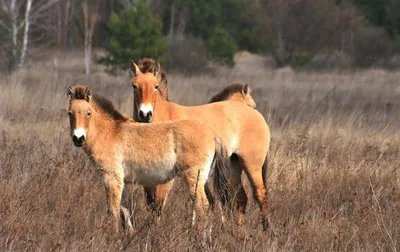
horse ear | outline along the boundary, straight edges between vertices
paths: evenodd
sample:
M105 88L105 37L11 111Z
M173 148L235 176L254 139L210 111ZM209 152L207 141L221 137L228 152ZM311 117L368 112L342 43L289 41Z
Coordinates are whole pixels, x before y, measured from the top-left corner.
M249 94L250 89L248 84L245 84L242 90L242 94L245 96Z
M161 68L160 64L158 60L156 60L153 65L152 67L152 71L154 75L155 76L157 77L160 73Z
M67 95L70 99L73 95L73 92L72 87L68 87L67 94Z
M92 97L91 91L88 86L85 90L84 94L84 98L87 102L91 102L90 101Z
M131 60L130 69L132 76L134 77L141 72L139 67L137 65L133 60Z

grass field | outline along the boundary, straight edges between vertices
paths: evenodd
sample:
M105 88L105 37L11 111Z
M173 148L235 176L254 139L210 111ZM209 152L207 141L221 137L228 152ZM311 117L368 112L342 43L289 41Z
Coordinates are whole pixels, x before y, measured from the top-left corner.
M258 208L252 200L250 186L244 177L249 200L245 227L240 231L231 220L223 230L217 214L213 215L212 245L200 248L200 242L190 228L191 208L186 206L189 196L180 180L175 183L160 225L145 226L128 245L119 235L107 232L111 221L106 214L104 188L95 166L80 149L74 147L70 138L67 112L68 102L66 95L67 87L78 84L86 85L112 100L117 108L128 115L132 114L132 90L128 73L114 78L105 74L100 67L94 66L91 82L85 81L83 59L72 53L60 56L56 72L52 60L32 62L29 67L9 76L2 76L0 82L0 251L116 251L125 249L129 251L186 251L190 250L223 251L398 251L400 247L400 72L387 72L383 70L368 70L350 73L330 72L319 73L309 72L296 73L289 69L274 70L266 65L263 58L245 54L238 56L237 65L234 69L219 68L214 75L207 74L190 77L169 73L170 99L180 104L191 105L206 103L212 94L233 81L241 81L250 84L259 109L271 126L272 142L269 160L268 185L271 213L275 232L262 232ZM150 212L145 206L142 188L136 190L135 227L140 228L150 220ZM244 235L247 239L238 239Z

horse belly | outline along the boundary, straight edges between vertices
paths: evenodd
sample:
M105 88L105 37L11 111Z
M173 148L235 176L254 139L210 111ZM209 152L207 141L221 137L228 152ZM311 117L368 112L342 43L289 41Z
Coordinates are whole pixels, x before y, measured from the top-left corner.
M132 164L132 180L136 183L142 185L148 186L152 186L166 183L167 182L176 176L177 171L175 167L175 158L159 160L151 160L143 164Z

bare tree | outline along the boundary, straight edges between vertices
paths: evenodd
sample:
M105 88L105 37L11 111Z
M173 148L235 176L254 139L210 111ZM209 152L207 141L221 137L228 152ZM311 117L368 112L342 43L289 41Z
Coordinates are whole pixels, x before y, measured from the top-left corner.
M171 15L170 20L169 35L169 39L172 40L173 40L174 31L175 17L175 3L173 3L171 7Z
M85 70L87 78L90 79L90 70L91 60L92 46L92 42L93 32L97 21L99 17L98 8L97 2L95 6L90 6L92 7L90 11L88 5L85 1L82 5L84 17L85 40Z
M296 53L301 52L305 52L311 57L322 48L328 48L333 42L333 37L338 27L339 17L338 10L334 1L330 0L264 0L264 7L267 11L269 17L268 22L269 27L274 37L276 51L275 52L275 58L278 66L283 66L291 63Z
M0 24L7 34L11 35L6 37L11 39L11 44L12 45L5 49L11 51L8 61L8 67L10 71L14 68L17 56L18 36L19 28L17 27L21 24L18 24L20 4L17 0L12 0L9 2L1 1L1 10L2 14L0 17L4 17L0 20ZM2 43L7 45L8 43Z
M69 31L69 23L71 19L72 15L71 10L75 5L75 1L73 0L71 4L71 0L60 0L58 1L57 12L57 45L59 49L61 49L66 48L67 44L67 40Z
M25 14L25 26L23 38L23 43L22 50L20 58L19 67L22 68L24 64L27 48L29 35L30 21L30 15L32 3L32 0L27 0Z
M10 52L10 53L6 60L9 70L13 70L17 67L23 67L27 53L29 43L33 40L30 36L31 33L35 31L39 38L44 31L51 30L51 25L48 21L51 11L51 7L59 0L11 0L9 1L0 1L0 27L4 33L1 43L2 49ZM19 15L23 13L25 15Z

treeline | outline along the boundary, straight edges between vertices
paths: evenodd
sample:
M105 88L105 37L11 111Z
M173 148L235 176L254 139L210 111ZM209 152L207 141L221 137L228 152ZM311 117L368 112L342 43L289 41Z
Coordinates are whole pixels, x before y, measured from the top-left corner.
M110 66L111 70L127 67L127 58L156 57L171 67L186 69L194 69L212 59L228 65L234 65L234 53L242 49L255 53L273 55L277 66L291 65L295 67L310 66L354 66L367 67L375 65L390 65L390 58L400 47L400 0L211 0L205 1L191 0L0 0L0 65L3 70L12 70L23 66L30 48L52 48L56 50L71 50L84 47L86 58L90 60L92 47L101 47L106 49L108 56L101 58L99 62Z

